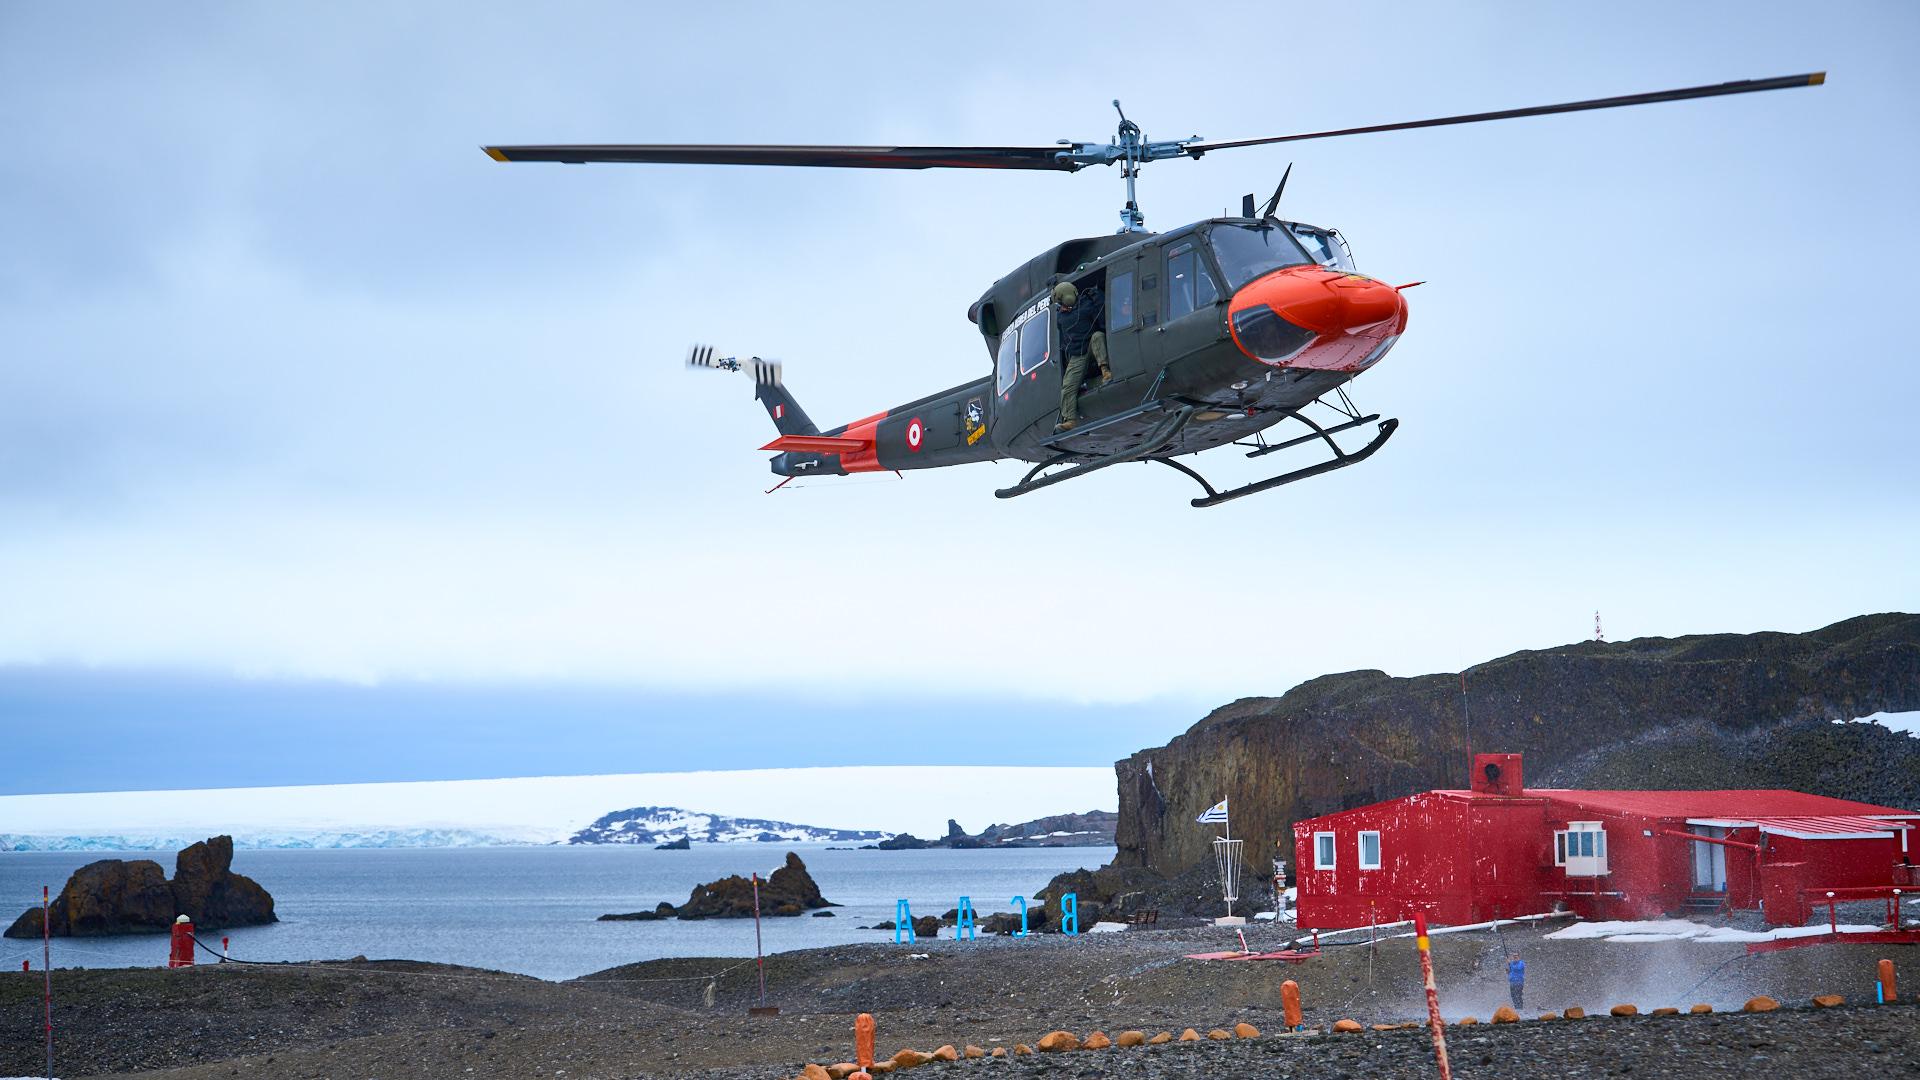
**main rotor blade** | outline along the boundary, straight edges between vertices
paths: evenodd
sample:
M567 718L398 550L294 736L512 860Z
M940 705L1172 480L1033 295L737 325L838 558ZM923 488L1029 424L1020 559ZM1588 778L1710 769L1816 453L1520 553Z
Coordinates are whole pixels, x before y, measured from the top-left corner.
M1182 149L1195 159L1209 151L1231 148L1341 136L1442 126L1600 109L1817 85L1824 82L1825 72L1755 80L1745 80L1679 89L1516 109L1462 115L1415 121L1244 140L1190 144Z
M953 168L1076 171L1081 165L1064 159L1068 146L1004 147L721 145L578 145L484 146L485 153L501 162L618 163L658 163L891 169Z

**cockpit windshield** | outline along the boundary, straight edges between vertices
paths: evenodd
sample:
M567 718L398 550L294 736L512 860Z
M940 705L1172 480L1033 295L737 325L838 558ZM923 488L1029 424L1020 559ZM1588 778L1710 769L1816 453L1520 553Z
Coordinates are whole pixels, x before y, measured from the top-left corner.
M1281 267L1306 264L1312 261L1285 228L1275 225L1250 226L1221 224L1212 229L1209 237L1212 248L1231 289L1237 290L1254 279Z
M1336 231L1295 223L1290 226L1296 238L1315 261L1324 266L1351 273L1356 270L1350 251L1343 237Z

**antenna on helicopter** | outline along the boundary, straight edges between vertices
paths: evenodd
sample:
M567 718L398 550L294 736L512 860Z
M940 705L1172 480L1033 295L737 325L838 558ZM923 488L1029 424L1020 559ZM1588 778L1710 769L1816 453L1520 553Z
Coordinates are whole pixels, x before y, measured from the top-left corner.
M1292 163L1289 163L1278 186L1273 194L1265 204L1259 216L1263 220L1274 215L1282 196L1291 171Z

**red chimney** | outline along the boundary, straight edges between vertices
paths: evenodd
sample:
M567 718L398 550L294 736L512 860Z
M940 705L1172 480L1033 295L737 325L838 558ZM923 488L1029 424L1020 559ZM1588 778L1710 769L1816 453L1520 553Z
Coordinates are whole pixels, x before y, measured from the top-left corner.
M1515 753L1484 753L1475 755L1469 790L1486 794L1517 797L1523 793L1522 755Z

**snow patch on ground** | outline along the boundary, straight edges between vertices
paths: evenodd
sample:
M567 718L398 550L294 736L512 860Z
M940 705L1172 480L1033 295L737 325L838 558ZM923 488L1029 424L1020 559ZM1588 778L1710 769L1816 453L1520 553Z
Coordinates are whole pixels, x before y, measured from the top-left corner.
M1643 920L1636 921L1583 922L1545 935L1547 940L1605 940L1610 942L1631 943L1690 941L1705 943L1746 943L1823 935L1831 931L1827 925L1791 927L1765 931L1745 931L1724 927L1716 927L1685 920ZM1838 927L1840 933L1866 933L1881 930L1878 926L1843 924Z
M1894 731L1904 733L1912 737L1920 738L1920 711L1913 712L1880 712L1850 721L1833 721L1837 723L1877 723Z

